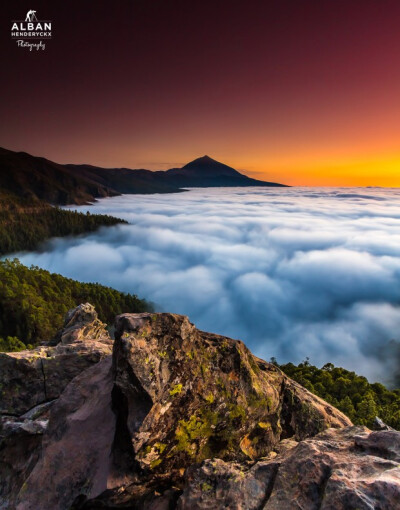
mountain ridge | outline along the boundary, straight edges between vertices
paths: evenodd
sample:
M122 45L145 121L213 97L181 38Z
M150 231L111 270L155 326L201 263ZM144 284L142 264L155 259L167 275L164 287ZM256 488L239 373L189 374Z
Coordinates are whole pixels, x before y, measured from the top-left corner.
M180 168L169 169L165 173L174 184L180 187L248 187L252 186L263 187L288 187L285 185L278 183L257 180L240 173L235 169L206 155L195 159Z
M11 192L20 197L45 201L53 205L84 204L92 202L99 198L109 197L124 194L176 193L192 187L277 186L286 186L282 184L256 180L242 174L236 170L207 156L203 156L188 163L181 168L174 168L164 171L153 171L145 169L113 168L106 168L85 164L60 164L45 158L31 155L25 152L16 152L0 147L0 190Z

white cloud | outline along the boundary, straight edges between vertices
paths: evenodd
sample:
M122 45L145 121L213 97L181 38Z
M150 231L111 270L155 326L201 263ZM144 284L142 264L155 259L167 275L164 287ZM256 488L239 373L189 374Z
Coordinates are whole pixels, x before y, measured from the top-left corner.
M383 381L388 379L396 361L390 340L400 338L400 191L379 189L362 190L285 188L281 189L237 189L196 190L174 195L125 196L102 200L92 206L80 208L92 212L112 214L128 220L131 224L101 230L86 237L52 240L41 252L20 255L22 262L37 265L79 280L100 282L154 301L161 309L186 314L199 328L243 339L255 353L265 358L276 356L278 360L298 362L308 355L314 363L321 364L330 361Z

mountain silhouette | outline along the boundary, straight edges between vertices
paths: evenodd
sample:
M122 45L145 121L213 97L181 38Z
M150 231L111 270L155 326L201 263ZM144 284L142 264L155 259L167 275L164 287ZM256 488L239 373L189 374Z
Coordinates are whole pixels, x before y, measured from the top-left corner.
M187 171L196 172L200 171L204 174L225 175L229 176L240 175L238 171L206 155L193 160L181 168Z
M216 187L285 186L277 183L261 181L245 176L236 170L208 156L199 157L180 168L175 168L165 171L152 171L144 169L112 168L103 168L85 164L59 164L44 158L33 156L24 152L16 152L0 148L0 191L8 191L20 197L40 199L52 204L81 204L91 202L98 198L123 194L172 193L195 187Z
M188 163L181 168L175 168L164 172L166 179L172 184L179 187L237 187L235 186L244 187L255 186L259 187L272 186L286 186L278 183L257 180L242 174L233 168L206 155L194 160Z

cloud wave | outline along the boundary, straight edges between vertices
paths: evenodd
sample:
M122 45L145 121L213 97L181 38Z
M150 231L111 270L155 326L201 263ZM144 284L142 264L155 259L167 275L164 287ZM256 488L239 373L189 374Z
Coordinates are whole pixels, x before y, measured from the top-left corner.
M274 355L282 362L298 362L308 356L315 365L331 362L366 375L372 379L388 382L395 370L397 341L400 330L400 191L383 189L313 189L299 188L277 189L247 188L194 190L176 195L126 196L105 199L80 210L117 215L131 224L103 229L86 237L51 240L40 253L20 254L22 263L35 265L84 281L96 281L153 300L161 309L186 314L200 328L244 340L258 356L268 359Z

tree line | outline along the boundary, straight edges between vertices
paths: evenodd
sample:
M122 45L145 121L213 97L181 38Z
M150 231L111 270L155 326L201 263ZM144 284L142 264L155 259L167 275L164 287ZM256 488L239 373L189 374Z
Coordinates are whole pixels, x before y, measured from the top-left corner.
M24 250L34 250L44 241L50 238L71 235L77 235L94 231L102 226L111 226L121 223L126 223L125 221L108 215L85 214L70 210L66 210L51 206L43 202L36 200L24 201L19 198L3 192L0 196L0 256Z
M382 383L369 383L367 379L343 368L336 367L331 363L326 364L321 368L311 365L307 359L297 366L291 363L279 365L274 357L270 360L279 367L283 372L313 393L322 398L337 408L350 418L354 424L364 425L371 428L376 416L380 417L386 424L400 431L400 389L389 390Z
M7 352L29 348L52 339L57 331L62 327L65 315L68 310L75 307L81 303L88 302L94 305L101 321L112 324L116 315L121 313L134 312L138 313L152 310L152 305L132 294L124 293L96 283L82 283L47 271L34 266L29 268L23 265L16 259L0 261L0 351Z

